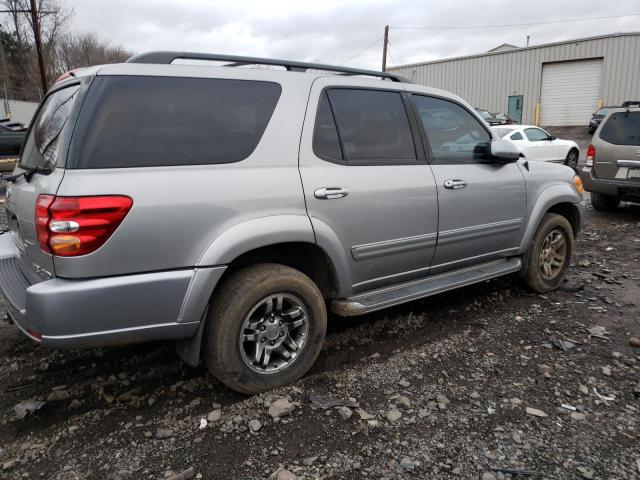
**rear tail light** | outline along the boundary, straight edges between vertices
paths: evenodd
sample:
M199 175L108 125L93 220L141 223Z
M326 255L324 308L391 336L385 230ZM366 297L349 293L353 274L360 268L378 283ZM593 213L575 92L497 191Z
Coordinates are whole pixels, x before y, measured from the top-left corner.
M130 210L133 202L131 198L126 196L115 196L60 197L49 195L40 195L36 202L36 227L39 244L43 251L59 256L68 257L84 255L93 252L103 245L117 228Z
M587 151L585 164L588 168L593 166L596 153L596 149L595 148L591 143L588 147Z

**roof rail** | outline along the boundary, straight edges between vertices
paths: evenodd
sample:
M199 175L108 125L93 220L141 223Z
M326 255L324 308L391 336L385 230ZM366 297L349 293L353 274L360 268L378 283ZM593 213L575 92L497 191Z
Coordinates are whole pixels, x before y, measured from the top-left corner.
M247 65L270 65L283 67L290 71L304 72L310 69L317 70L331 71L345 75L357 75L377 77L403 83L412 83L408 78L394 73L344 67L340 66L294 61L282 60L266 58L216 54L185 52L159 51L154 51L136 55L128 59L126 63L169 64L178 59L201 60L231 62L227 66L233 67Z

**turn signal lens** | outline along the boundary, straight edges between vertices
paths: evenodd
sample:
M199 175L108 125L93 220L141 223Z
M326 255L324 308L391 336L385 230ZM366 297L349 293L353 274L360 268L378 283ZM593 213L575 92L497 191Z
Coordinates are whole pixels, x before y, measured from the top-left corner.
M587 151L585 164L588 168L593 166L596 153L596 149L595 148L591 143L588 147Z
M578 192L578 193L583 194L585 190L584 191L583 183L580 177L576 175L575 177L574 175L573 182L575 187Z
M133 202L130 197L118 195L82 197L60 197L49 195L40 195L36 202L36 225L39 243L42 250L53 255L69 257L83 255L93 252L103 245L118 227L131 208Z

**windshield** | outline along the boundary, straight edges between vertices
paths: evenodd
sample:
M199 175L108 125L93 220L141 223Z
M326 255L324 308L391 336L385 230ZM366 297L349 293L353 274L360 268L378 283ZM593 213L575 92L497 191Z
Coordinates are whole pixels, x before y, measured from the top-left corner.
M58 148L58 139L66 124L74 102L78 95L79 85L74 85L54 92L45 99L35 118L20 161L20 166L27 169L52 170L56 164Z
M492 118L492 114L489 112L485 110L477 110L477 111L482 118L486 120L490 118Z
M596 115L603 116L607 115L608 114L610 109L608 108L600 108L596 113Z

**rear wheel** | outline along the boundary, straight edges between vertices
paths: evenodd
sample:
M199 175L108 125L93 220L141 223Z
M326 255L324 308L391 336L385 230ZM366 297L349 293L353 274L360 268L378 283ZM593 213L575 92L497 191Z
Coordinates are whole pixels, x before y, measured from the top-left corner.
M565 165L569 166L575 170L577 168L578 164L578 153L575 149L571 149L568 153L565 160Z
M619 203L619 199L617 197L605 195L593 192L591 192L591 203L594 209L600 211L609 211L614 210L618 207Z
M321 293L313 281L299 271L279 264L258 264L240 270L232 275L212 297L203 340L203 358L210 371L226 386L241 393L252 394L263 392L293 382L306 373L316 360L322 348L326 330L326 307Z
M564 279L572 257L574 246L573 230L568 220L563 216L551 213L546 213L534 237L528 255L524 280L529 288L538 293L544 293L557 289Z

